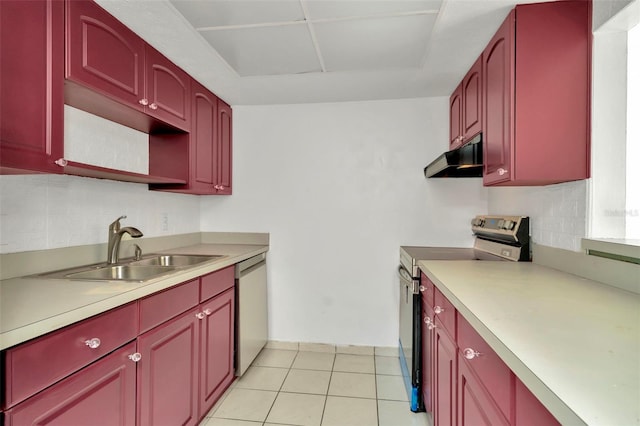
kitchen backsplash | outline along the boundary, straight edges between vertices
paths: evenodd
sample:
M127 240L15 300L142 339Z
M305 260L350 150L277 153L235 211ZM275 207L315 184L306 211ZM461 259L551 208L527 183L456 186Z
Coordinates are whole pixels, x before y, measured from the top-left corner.
M587 206L588 180L579 181L541 187L509 187L489 188L488 195L489 214L500 214L529 215L531 219L531 231L533 243L580 252L581 239L586 236L587 228Z
M180 234L200 231L200 199L193 196L149 191L145 185L62 175L0 175L0 253L8 253L102 243L106 243L108 225L119 216L128 215L121 224L134 226L141 230L146 237Z
M64 115L65 159L73 161L137 173L148 174L149 168L149 150L148 135L75 108L64 105Z

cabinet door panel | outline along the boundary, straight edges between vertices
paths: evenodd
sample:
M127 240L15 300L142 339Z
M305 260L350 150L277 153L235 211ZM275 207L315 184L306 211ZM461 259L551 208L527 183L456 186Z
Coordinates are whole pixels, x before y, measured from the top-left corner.
M198 321L196 317L197 309L192 309L179 317L138 337L138 351L143 355L138 364L138 405L139 425L192 425L198 422L198 348Z
M190 105L190 78L187 74L152 47L146 46L145 66L147 71L146 82L146 96L149 103L147 113L179 128L188 131L190 127L189 119Z
M482 56L474 64L463 80L462 87L463 109L463 118L462 125L463 143L469 140L481 131L482 127L482 81L481 77L482 69Z
M201 323L200 332L201 359L200 370L200 416L204 416L234 379L234 361L233 357L234 347L234 289L232 288L201 305L201 311L206 315Z
M66 78L90 87L125 103L132 107L142 111L143 107L139 102L144 96L144 56L145 42L103 9L91 1L76 1L67 1L67 30L66 47L67 51Z
M64 3L56 1L17 1L1 0L0 6L0 168L3 173L14 169L50 172L60 172L54 161L63 156L63 119L64 33Z
M432 367L434 359L433 346L433 338L434 332L429 327L430 322L433 321L433 310L426 300L426 297L423 296L422 307L423 320L421 329L422 343L421 384L425 409L428 413L433 410L433 371ZM428 319L429 323L426 322Z
M514 78L513 53L514 11L513 10L503 24L496 33L483 54L483 71L485 94L483 113L484 117L483 136L484 152L484 183L489 184L509 180L511 173L510 167L511 145L513 138L512 113L512 82Z
M219 100L218 105L218 159L217 163L218 167L218 184L222 187L218 190L218 194L232 194L232 111L230 106Z
M462 87L460 84L452 94L450 98L450 149L454 149L460 146L462 142L461 138L462 134L461 129L463 108L462 91Z
M560 426L560 424L555 418L529 390L519 379L516 379L515 392L515 424L518 426Z
M454 425L456 420L456 379L457 365L456 346L454 342L443 329L439 317L435 319L436 326L434 340L434 415L434 426L447 426Z
M126 425L135 426L135 414L136 364L127 357L137 349L134 341L104 358L6 412L5 424L9 426L16 425L92 425L99 426Z
M509 422L486 391L474 374L468 366L466 360L460 357L458 363L458 398L457 402L458 410L458 426L508 426Z
M191 159L192 169L191 178L193 186L203 193L215 193L214 185L217 178L215 164L217 160L216 143L216 137L217 129L216 125L217 113L217 97L196 82L193 82L193 114L191 138L191 146L192 154Z

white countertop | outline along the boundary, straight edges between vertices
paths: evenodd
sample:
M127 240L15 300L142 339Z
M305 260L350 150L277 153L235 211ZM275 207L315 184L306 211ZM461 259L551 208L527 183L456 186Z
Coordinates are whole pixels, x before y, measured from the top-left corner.
M519 262L455 261L455 268L451 261L421 261L417 264L522 381L563 425L600 425L623 426L640 424L640 295L531 263Z
M268 245L220 244L200 244L167 250L167 253L184 254L224 255L224 257L211 260L188 269L179 269L170 274L143 282L75 281L63 279L48 279L40 277L30 277L14 278L0 281L0 350L4 349L65 326L130 302L185 281L218 270L267 251Z

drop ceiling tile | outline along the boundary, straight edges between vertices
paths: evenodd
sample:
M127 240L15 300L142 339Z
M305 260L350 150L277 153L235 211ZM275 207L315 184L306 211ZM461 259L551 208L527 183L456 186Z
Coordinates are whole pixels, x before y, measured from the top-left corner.
M259 1L247 0L170 0L175 7L195 28L221 26L255 24L275 22L303 21L304 15L299 0L265 0Z
M427 49L428 40L435 21L435 15L415 15L389 18L364 19L316 23L314 27L319 47L322 54L327 71L366 70L376 69L380 70L419 67Z
M293 74L322 71L307 26L303 24L281 26L220 30L200 32L203 36L212 46L240 76L248 76Z
M326 1L310 0L303 0L309 14L310 19L344 18L349 17L379 15L401 13L405 13L430 10L437 12L443 2L440 0L395 0L391 1L387 0L347 1L340 1L330 0Z

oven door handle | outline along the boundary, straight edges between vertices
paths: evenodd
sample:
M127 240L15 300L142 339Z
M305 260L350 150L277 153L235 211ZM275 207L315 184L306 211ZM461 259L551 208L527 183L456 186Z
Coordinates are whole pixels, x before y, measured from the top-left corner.
M398 274L401 279L407 287L413 287L414 280L410 273L407 270L403 265L399 265L398 270Z

